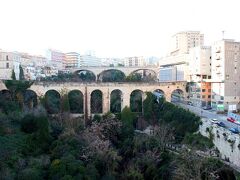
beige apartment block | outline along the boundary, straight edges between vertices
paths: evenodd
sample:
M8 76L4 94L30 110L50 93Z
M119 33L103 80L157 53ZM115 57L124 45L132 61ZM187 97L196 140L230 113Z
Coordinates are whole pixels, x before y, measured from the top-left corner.
M80 54L75 52L68 52L70 53L65 53L65 60L64 65L65 63L65 68L70 68L79 67L80 65Z
M212 106L217 109L223 106L225 110L240 109L240 52L240 42L236 42L233 40L226 39L215 42L212 47Z
M191 48L204 45L204 35L199 32L201 31L182 31L184 32L179 32L172 36L171 38L170 55L172 56L186 53L190 53L189 52Z

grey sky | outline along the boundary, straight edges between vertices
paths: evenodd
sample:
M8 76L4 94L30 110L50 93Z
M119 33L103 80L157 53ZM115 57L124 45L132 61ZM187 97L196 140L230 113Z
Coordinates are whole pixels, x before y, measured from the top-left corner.
M164 56L169 46L169 39L175 32L186 30L199 30L205 34L206 45L222 37L222 30L225 30L225 37L240 40L239 9L240 3L236 0L131 0L20 0L2 0L0 3L0 21L1 25L0 32L0 48L8 50L14 50L27 52L35 54L43 54L45 49L50 48L58 49L65 52L70 51L76 51L81 53L88 49L94 49L97 55L106 57L117 56L121 57L125 56L144 55Z

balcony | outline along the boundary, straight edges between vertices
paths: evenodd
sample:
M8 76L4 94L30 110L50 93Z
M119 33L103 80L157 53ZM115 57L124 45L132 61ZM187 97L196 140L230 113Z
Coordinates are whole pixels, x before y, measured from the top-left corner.
M215 52L217 53L220 53L221 51L221 49L219 48L218 49L217 48Z
M216 56L216 60L220 60L221 59L220 56Z

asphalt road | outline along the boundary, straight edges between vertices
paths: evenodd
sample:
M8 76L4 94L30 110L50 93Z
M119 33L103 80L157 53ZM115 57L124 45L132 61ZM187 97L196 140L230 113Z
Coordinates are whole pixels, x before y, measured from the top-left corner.
M227 120L227 115L221 114L216 114L216 112L211 110L204 110L198 107L196 107L188 105L181 103L174 103L177 105L182 107L186 109L188 109L192 112L200 116L200 117L204 117L209 119L210 121L213 118L217 119L219 122L223 122L226 126L226 128L230 128L235 127L233 128L238 128L239 131L240 129L240 125L234 124L236 123L232 123L228 121Z

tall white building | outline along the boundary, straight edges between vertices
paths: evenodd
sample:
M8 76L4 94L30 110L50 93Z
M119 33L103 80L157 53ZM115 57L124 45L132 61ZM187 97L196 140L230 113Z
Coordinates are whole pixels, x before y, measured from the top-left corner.
M96 58L95 51L89 51L91 50L87 51L86 50L85 54L80 56L80 64L78 65L83 66L101 66L101 59L97 57Z
M181 69L183 69L184 79L182 80L186 81L190 81L190 71L189 64L191 60L190 54L190 49L198 46L202 46L204 43L204 35L199 32L201 31L185 31L177 33L171 37L171 45L170 50L167 56L161 59L159 62L160 67L163 67L159 70L164 72L164 68L168 68L167 69L178 66L181 64ZM160 75L163 75L162 72L160 72ZM160 76L160 80L162 79Z
M225 110L232 109L240 109L240 52L240 42L236 42L233 40L229 40L226 39L215 42L212 47L212 73L211 71L212 77L212 106L215 108L224 108Z
M184 32L180 32L172 36L171 40L170 55L177 55L187 53L189 53L190 48L191 48L204 45L204 35L199 32L201 31L182 31Z

